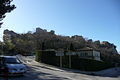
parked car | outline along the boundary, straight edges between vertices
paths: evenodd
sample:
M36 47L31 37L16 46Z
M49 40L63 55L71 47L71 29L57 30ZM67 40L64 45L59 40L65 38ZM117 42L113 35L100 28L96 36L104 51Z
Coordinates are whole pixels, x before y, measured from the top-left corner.
M6 75L10 76L13 75L11 76L18 75L23 75L26 71L27 69L25 65L15 56L0 56L0 75Z

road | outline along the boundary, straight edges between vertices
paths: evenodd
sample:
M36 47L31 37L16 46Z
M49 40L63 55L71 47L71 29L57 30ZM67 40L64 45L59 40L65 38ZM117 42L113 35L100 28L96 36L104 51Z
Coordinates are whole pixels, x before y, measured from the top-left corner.
M7 80L120 80L120 76L113 77L103 76L94 76L90 75L82 74L78 72L74 72L74 70L68 70L56 68L57 67L48 66L44 64L35 62L36 61L32 61L29 59L28 61L27 59L26 65L28 66L28 70L26 74L24 76L14 77L9 77L9 79ZM0 80L5 80L2 78L0 78Z

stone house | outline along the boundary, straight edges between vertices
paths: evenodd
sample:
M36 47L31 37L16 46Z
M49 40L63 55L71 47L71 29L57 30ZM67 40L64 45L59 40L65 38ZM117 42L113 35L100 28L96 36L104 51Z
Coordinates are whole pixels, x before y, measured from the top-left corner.
M78 54L79 57L82 58L91 59L96 60L100 60L98 61L102 60L100 58L100 51L92 50L81 50L75 53Z
M101 55L100 51L95 50L91 49L80 49L82 50L78 50L73 52L67 52L66 55L78 55L80 58L91 59L100 61L101 59L100 60Z

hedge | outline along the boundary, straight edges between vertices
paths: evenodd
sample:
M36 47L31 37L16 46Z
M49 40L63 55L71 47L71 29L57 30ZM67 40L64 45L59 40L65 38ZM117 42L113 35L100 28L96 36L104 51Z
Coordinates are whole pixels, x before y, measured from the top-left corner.
M80 56L76 55L72 55L71 58L71 68L73 69L77 69L85 71L97 71L105 69L112 67L113 67L111 63L100 61L93 60L89 59L83 59L78 57ZM56 56L56 55L55 51L36 51L36 60L35 58L36 61L52 65L56 66L60 66L60 56ZM62 55L62 67L69 68L69 56L68 55L64 55L63 57Z

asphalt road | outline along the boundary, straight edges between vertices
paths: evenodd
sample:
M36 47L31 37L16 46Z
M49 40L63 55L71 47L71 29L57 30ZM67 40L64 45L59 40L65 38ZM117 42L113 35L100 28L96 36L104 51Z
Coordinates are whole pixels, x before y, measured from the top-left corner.
M28 65L28 69L27 73L26 73L22 76L15 76L6 78L2 77L0 77L0 80L68 80L70 79L60 76L54 75L55 73L55 71L49 68L41 66L36 65L32 66L34 65L30 66L32 65ZM52 73L50 72L53 71ZM53 75L53 73L54 73L54 74Z
M28 69L27 73L23 76L11 77L8 78L8 80L120 80L120 77L110 77L96 76L89 75L77 73L71 72L73 71L68 71L55 68L47 67L43 65L38 64L36 65L28 65ZM7 80L7 79L0 77L0 80Z
M71 70L61 69L54 67L39 63L35 62L33 59L29 58L29 59L25 57L24 59L25 63L28 67L28 70L26 74L24 74L24 76L9 77L7 78L0 77L0 80L120 80L120 72L117 72L118 75L116 76L108 76L100 75L102 76L98 75L100 76L90 75L82 74L78 72L74 72L74 70Z

